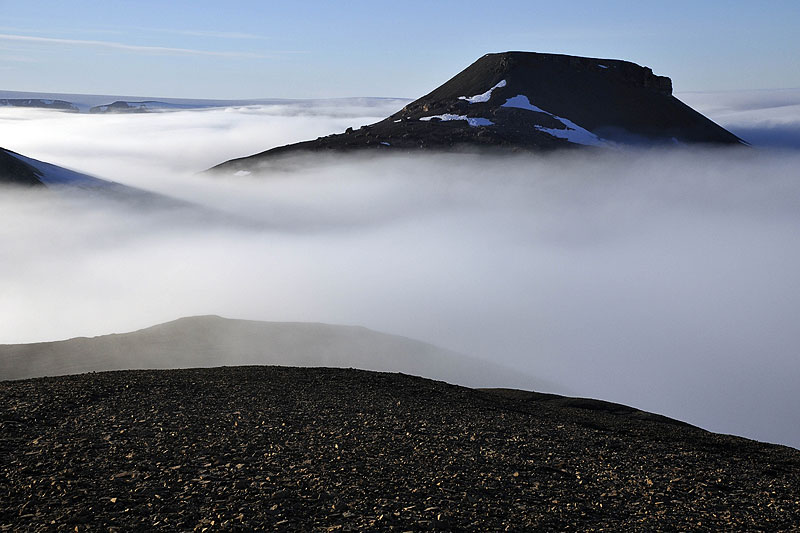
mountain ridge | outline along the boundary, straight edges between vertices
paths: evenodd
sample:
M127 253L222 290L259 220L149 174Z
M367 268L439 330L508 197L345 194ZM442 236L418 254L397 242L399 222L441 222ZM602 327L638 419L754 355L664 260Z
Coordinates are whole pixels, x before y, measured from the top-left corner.
M348 326L303 322L271 322L222 318L213 314L181 318L130 332L36 343L0 345L0 380L14 379L97 371L156 368L160 369L227 365L270 364L314 366L356 367L368 370L401 372L475 386L510 386L548 390L563 389L540 379L522 374L491 362L435 346L415 339L376 331L359 326Z

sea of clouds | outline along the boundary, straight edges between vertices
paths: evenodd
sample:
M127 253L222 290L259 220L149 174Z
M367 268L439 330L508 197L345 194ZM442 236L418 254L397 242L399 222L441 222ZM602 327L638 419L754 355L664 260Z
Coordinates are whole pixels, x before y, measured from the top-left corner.
M396 101L377 101L367 106L287 104L132 115L83 115L36 110L0 109L0 146L34 158L181 199L231 215L230 221L103 202L92 196L1 192L0 202L0 343L28 342L129 331L187 315L214 314L236 318L352 324L411 337L498 362L555 383L554 391L615 401L691 422L707 429L799 446L800 306L800 91L766 91L757 93L685 94L681 98L753 144L756 149L684 149L505 157L461 155L403 155L374 159L348 157L242 178L197 174L224 160L374 122L402 106Z

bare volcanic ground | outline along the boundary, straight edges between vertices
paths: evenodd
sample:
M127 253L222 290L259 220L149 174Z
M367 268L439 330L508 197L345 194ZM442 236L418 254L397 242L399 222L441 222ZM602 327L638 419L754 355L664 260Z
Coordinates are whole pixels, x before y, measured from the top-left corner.
M707 432L691 426L615 404L507 390L476 390L405 375L342 369L249 366L180 370L122 371L0 382L0 525L0 530L17 531L239 530L334 531L376 530L567 531L675 531L790 530L800 525L800 450Z

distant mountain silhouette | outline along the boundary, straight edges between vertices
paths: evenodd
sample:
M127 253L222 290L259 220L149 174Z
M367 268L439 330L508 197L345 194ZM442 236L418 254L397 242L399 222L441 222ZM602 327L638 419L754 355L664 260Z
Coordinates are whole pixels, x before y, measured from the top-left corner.
M109 104L94 106L90 108L89 113L93 114L104 113L145 113L157 111L161 111L191 109L196 109L211 106L204 106L201 104L190 104L172 103L152 100L142 101L125 101L119 100Z
M494 149L536 151L581 146L607 147L636 144L697 144L740 145L743 141L672 96L672 83L668 77L654 75L651 69L627 61L524 52L486 54L443 85L378 123L342 133L276 148L248 157L232 160L216 166L213 170L237 171L250 170L279 156L308 152L371 150L389 151Z
M495 364L409 338L377 332L366 328L312 323L270 322L226 319L216 316L199 316L180 319L134 332L43 343L0 345L0 380L122 369L161 369L253 364L346 367L413 374L473 386L513 386L552 390L555 386Z
M37 108L49 109L73 112L78 112L79 108L72 103L67 101L57 99L35 98L0 98L0 107L14 107Z

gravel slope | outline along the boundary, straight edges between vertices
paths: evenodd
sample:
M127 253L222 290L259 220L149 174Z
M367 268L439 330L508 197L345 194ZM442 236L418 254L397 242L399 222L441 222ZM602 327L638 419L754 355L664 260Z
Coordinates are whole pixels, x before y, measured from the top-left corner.
M124 371L0 382L0 529L9 531L250 530L323 531L387 530L556 531L717 531L790 530L800 524L800 450L717 434L613 404L504 390L475 390L409 376L343 369L278 367L227 367L211 369Z

